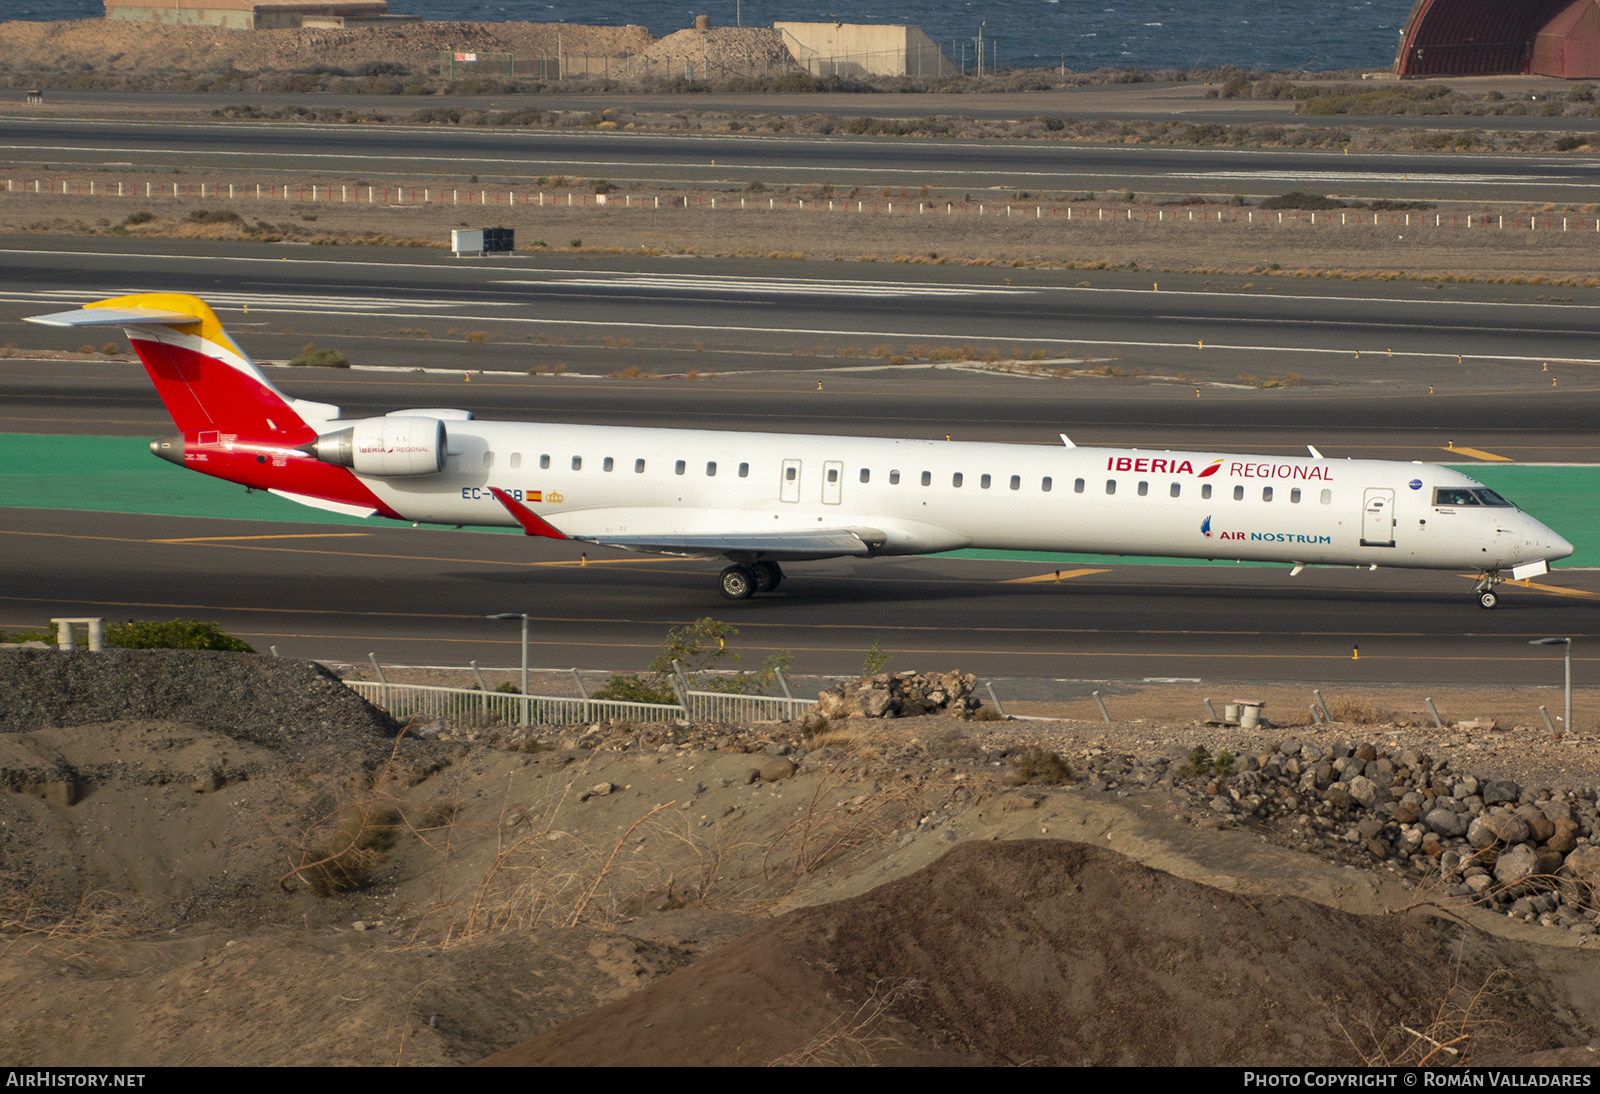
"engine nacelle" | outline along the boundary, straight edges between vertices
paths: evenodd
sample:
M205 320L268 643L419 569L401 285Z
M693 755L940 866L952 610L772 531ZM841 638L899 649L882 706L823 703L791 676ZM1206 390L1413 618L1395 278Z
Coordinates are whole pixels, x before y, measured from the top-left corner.
M382 477L420 476L438 473L444 469L447 452L447 437L444 422L436 418L420 417L384 417L357 421L339 431L322 435L301 449L320 461L353 469L358 474Z

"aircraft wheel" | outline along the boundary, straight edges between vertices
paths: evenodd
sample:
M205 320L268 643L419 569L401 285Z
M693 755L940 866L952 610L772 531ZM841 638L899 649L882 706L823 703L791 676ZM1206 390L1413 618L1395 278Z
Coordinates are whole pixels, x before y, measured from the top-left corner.
M774 590L779 584L784 576L777 563L771 562L760 562L751 567L755 583L755 591L764 593Z
M749 598L756 589L755 577L749 569L736 565L725 568L720 575L720 587L722 595L726 598L736 600Z
M1480 606L1485 609L1492 609L1497 606L1498 600L1497 594L1490 590L1485 590L1479 594L1478 599Z

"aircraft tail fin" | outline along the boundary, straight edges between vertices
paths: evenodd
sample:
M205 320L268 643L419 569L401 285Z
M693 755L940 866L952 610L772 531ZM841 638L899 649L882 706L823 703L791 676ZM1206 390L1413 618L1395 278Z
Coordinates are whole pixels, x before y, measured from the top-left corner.
M183 432L212 431L237 435L280 438L291 444L314 438L316 431L306 424L306 416L336 418L339 410L323 404L298 403L281 393L225 331L211 307L195 296L172 293L146 293L101 300L78 310L28 318L30 322L65 328L116 326L123 329L178 428Z

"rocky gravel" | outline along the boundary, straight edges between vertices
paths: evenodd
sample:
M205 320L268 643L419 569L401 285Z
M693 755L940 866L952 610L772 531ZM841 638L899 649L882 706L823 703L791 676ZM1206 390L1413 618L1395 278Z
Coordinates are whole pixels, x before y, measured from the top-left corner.
M360 752L388 751L399 725L355 694L327 669L317 663L237 653L114 649L92 653L0 647L0 733L24 733L40 729L142 719L176 721L282 751L314 751L329 747Z

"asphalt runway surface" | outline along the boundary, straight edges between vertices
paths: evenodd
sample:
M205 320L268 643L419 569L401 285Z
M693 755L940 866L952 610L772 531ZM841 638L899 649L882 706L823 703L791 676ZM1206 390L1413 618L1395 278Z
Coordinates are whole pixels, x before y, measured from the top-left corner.
M1089 357L1161 374L1216 381L1289 372L1361 390L1467 398L1551 387L1593 387L1600 306L1586 300L1551 301L1545 286L1317 281L1119 272L815 262L546 255L467 261L416 249L338 248L79 237L12 237L0 247L0 323L133 291L184 291L207 298L255 357L292 358L307 340L360 344L357 364L526 371L538 365L600 374L631 366L659 372L792 370L808 365L866 368L879 345L903 355L908 344L992 349L1025 357ZM6 338L21 348L64 348L59 332L15 325ZM464 344L468 330L483 330L487 344Z
M24 118L0 116L0 157L25 175L39 165L221 172L296 172L373 180L476 176L488 183L521 183L552 174L608 179L613 182L743 187L756 180L771 185L897 186L1076 192L1134 191L1143 194L1279 194L1297 188L1366 199L1496 202L1588 202L1600 177L1594 157L1411 152L1342 154L1288 149L1196 148L991 140L973 141L708 133L672 134L433 126Z
M1559 570L1530 589L1508 589L1493 613L1475 607L1465 575L1326 569L1289 577L1287 567L1067 565L1058 584L1051 563L939 558L795 563L777 594L731 603L715 593L716 564L597 553L583 565L576 548L513 536L374 525L357 528L14 508L0 510L0 627L36 625L54 615L205 617L287 655L416 663L515 663L517 630L483 616L523 610L537 617L536 665L635 669L650 661L668 627L708 615L737 624L748 661L790 649L801 672L852 672L875 639L896 656L896 667L956 667L989 675L1093 679L1196 678L1225 681L1550 683L1558 671L1529 638L1573 635L1584 665L1600 576ZM794 356L796 314L813 330L837 328L858 345L890 326L961 325L972 337L1026 327L1028 304L989 281L978 292L888 296L882 287L756 295L645 285L615 264L583 263L516 279L601 278L582 292L500 285L506 271L429 261L397 272L372 253L353 263L240 261L228 247L120 257L90 250L106 241L80 240L43 251L14 247L2 258L5 340L61 335L12 321L127 287L151 287L151 269L190 270L179 285L223 300L223 320L250 351L315 339L380 347L393 371L272 370L291 394L344 404L350 416L412 406L464 406L486 417L1055 443L1063 430L1082 443L1294 453L1313 443L1326 454L1471 463L1461 449L1531 461L1595 463L1595 388L1588 365L1557 365L1561 388L1529 360L1477 361L1473 373L1438 351L1440 315L1457 314L1430 299L1350 300L1349 336L1360 337L1359 313L1394 306L1416 346L1357 374L1354 360L1319 351L1320 327L1302 313L1340 303L1305 299L1277 331L1285 361L1306 363L1306 380L1293 388L1261 389L1217 379L1200 385L1128 375L1056 380L956 371L890 369L867 358ZM0 431L159 436L171 426L133 363L29 360L0 360ZM430 314L436 327L484 315L546 317L556 304L573 340L557 348L498 333L487 344L407 339L390 329ZM1139 293L1130 288L1098 299L1231 308L1246 320L1280 304L1246 295ZM606 380L607 364L713 361L716 379ZM705 347L603 344L612 331L649 328L686 315ZM590 375L525 376L529 354L575 353L584 336ZM1032 320L1042 332L1072 294L1044 286ZM1506 302L1512 325L1527 313L1583 317L1593 310ZM945 291L974 271L927 271L925 286ZM1456 391L1426 396L1420 376L1456 376ZM1118 320L1145 333L1158 321L1146 310ZM1498 336L1536 349L1538 334L1524 328ZM736 264L718 268L729 282L757 274ZM1232 379L1240 358L1230 353L1218 373ZM351 299L371 294L381 307L351 307ZM1496 309L1460 308L1477 323Z
M792 564L778 592L732 603L715 593L716 564L598 554L584 566L573 546L484 533L125 516L0 508L0 538L8 560L0 575L0 627L38 626L54 615L102 615L109 619L191 617L212 620L264 652L355 662L374 652L385 663L513 666L519 661L519 627L484 617L505 611L531 615L530 660L536 667L641 668L655 655L668 629L709 615L740 628L733 645L748 667L779 651L792 652L797 674L857 672L875 640L904 668L965 670L987 676L1125 680L1196 678L1204 681L1457 684L1550 684L1560 677L1559 659L1527 642L1548 635L1573 636L1580 679L1593 662L1595 599L1534 590L1509 589L1492 613L1477 608L1462 577L1401 571L1311 570L1291 579L1286 568L1117 566L1063 567L1059 584L1050 565L938 558Z

